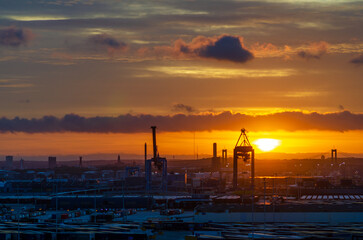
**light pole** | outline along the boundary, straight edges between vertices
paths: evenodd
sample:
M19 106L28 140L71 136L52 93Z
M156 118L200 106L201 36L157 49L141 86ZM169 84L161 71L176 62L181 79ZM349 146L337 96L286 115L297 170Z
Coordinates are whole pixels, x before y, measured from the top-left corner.
M273 222L275 222L275 183L276 173L274 173L273 182L272 193L272 197L273 213Z
M264 228L265 230L266 215L266 178L263 178L264 184Z
M97 222L97 218L96 220L97 216L97 207L96 209L97 197L96 199L97 195L97 191L99 186L98 184L98 180L96 183L97 185L95 187L94 203L94 221L95 225Z
M123 199L123 220L125 223L125 217L126 219L127 221L127 215L125 209L125 196L124 187L126 179L125 178L122 185Z
M55 186L56 190L55 188L56 192L56 215L55 213L56 219L56 235L55 239L57 239L58 229L58 183L56 180L56 188Z
M20 219L19 220L20 216L20 207L19 192L19 186L17 186L17 203L18 207L17 216L17 229L18 233L17 235L17 239L20 240L20 221L19 223Z

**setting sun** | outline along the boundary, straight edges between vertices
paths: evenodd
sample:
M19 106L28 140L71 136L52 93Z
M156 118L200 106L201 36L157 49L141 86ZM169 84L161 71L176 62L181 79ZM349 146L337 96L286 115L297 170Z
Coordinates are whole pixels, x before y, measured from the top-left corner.
M262 138L255 141L254 140L254 144L256 144L259 149L266 152L266 151L270 151L274 149L278 146L280 145L280 140L264 138Z

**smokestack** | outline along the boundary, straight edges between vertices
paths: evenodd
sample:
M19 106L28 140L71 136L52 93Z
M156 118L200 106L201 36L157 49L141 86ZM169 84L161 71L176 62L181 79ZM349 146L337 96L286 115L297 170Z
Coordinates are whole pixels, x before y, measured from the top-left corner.
M79 159L79 167L82 168L82 156L80 156Z
M121 163L120 155L118 155L117 162L118 165L122 164Z
M153 157L155 160L157 156L157 152L156 137L156 126L151 126L152 130L153 138Z
M217 143L213 143L213 157L216 158L217 156Z
M144 158L146 162L147 159L147 143L145 143L144 146Z

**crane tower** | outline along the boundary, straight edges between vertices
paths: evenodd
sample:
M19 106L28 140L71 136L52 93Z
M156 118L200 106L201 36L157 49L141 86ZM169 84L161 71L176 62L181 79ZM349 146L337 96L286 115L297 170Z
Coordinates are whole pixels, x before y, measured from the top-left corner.
M246 130L243 128L242 130L241 128L241 133L234 149L233 164L233 188L235 189L237 188L238 168L238 159L240 158L245 162L251 160L251 188L255 187L254 186L254 150L250 143L248 138L246 134Z
M151 181L152 173L152 163L154 163L154 165L157 169L162 171L162 177L161 188L162 192L166 192L167 190L167 162L166 158L163 158L159 157L159 154L157 149L156 140L156 126L152 126L153 146L153 158L151 159L146 159L147 158L146 151L146 144L145 146L145 163L146 191L148 192L152 190L151 187L152 179Z

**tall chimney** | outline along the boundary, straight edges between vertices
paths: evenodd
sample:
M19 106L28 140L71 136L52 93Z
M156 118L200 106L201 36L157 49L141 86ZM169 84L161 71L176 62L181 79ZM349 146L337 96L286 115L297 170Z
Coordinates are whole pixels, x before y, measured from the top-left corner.
M79 159L79 167L82 168L82 156L80 156Z
M156 159L157 157L157 152L156 137L156 126L151 126L152 130L153 138L153 158Z
M217 143L213 143L213 157L216 158L217 156Z

